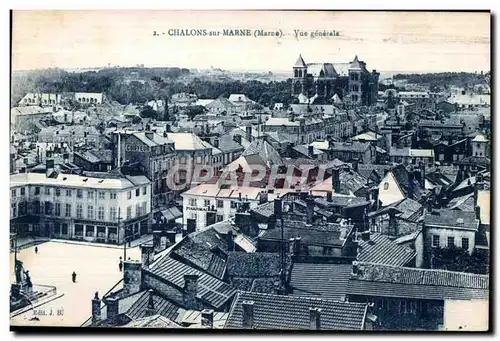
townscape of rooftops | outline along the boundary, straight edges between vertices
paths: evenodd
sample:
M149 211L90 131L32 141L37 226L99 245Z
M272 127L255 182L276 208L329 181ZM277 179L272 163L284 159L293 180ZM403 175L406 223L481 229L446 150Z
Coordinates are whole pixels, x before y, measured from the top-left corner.
M37 71L29 78L14 75L10 146L10 212L11 250L16 256L16 279L11 288L11 310L13 314L56 294L29 276L17 254L19 247L52 240L125 247L140 247L141 259L120 259L120 275L115 286L88 298L88 319L79 324L86 327L325 330L483 331L488 329L491 159L490 72L399 75L387 79L355 53L348 61L313 62L313 55L291 58L288 80L275 80L271 74L252 80L215 69L194 76L190 70L175 68L114 68L76 73L59 70ZM256 167L265 171L258 179L254 176Z

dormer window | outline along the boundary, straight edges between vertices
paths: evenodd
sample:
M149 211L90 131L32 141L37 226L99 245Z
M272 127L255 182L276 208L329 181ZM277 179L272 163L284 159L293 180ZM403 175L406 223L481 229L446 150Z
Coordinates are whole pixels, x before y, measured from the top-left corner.
M388 190L389 188L389 184L390 183L386 182L384 184L384 190Z

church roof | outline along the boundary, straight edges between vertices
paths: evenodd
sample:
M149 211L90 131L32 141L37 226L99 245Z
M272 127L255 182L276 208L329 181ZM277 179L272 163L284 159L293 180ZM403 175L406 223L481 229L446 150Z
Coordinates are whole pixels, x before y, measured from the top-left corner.
M300 53L299 56L294 66L295 67L305 67L307 66L302 57Z
M349 68L350 69L361 69L361 66L359 61L357 55L356 55L353 61L350 63Z

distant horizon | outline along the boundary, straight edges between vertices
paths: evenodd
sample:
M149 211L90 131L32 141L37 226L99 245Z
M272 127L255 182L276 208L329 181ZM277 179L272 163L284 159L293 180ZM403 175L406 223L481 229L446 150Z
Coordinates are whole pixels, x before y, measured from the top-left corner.
M277 73L281 74L286 73L292 74L292 67L289 69L252 69L226 68L221 66L205 67L198 67L174 65L148 65L144 64L142 68L175 68L192 70L194 69L207 71L213 69L219 69L225 71L236 73L265 73L272 72L273 74ZM135 64L133 65L90 66L72 67L45 67L32 69L18 70L12 70L13 73L22 72L27 72L40 71L54 69L60 69L69 72L75 72L81 70L85 71L109 69L112 68L135 68L142 67ZM458 73L462 72L467 73L480 73L481 71L484 73L490 72L490 69L470 70L444 70L440 71L432 70L375 70L381 74L421 74L444 73Z

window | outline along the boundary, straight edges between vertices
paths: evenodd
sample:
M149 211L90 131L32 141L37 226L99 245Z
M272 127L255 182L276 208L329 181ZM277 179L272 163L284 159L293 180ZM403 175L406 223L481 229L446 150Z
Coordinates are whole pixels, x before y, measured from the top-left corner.
M386 182L384 184L384 190L388 190L389 186L389 184L390 183Z
M117 194L115 193L110 193L110 199L116 199L117 198Z
M217 207L219 208L223 208L224 204L223 206L224 203L223 200L217 200Z
M146 195L147 193L147 187L143 187L142 190L142 195Z
M223 215L217 214L216 217L216 222L221 222L223 219Z
M61 189L57 188L55 190L55 194L58 198L59 197L61 193L60 194L60 190Z
M454 247L455 245L454 241L454 237L448 237L447 240L447 246L450 247Z
M202 162L202 157L198 156L196 158L196 164L201 164Z
M46 187L45 190L45 195L50 195L50 187Z
M100 191L98 195L99 197L99 199L105 199L105 192Z
M128 206L127 209L127 219L131 219L132 215L132 206Z
M66 195L67 197L71 197L72 195L72 190L68 189L66 191Z
M44 211L46 215L51 215L52 213L52 202L48 201L45 201L44 204Z
M92 191L88 191L88 199L93 199L94 197L94 192Z
M55 208L54 215L59 216L61 215L61 204L59 203L55 203Z
M116 221L117 219L117 211L116 207L110 207L109 215L110 221Z
M205 199L204 202L205 207L209 207L210 205L210 200Z
M432 246L435 247L440 247L440 236L438 235L433 235L432 238Z
M77 204L76 213L77 218L82 219L83 215L83 208L82 204Z
M67 203L65 207L65 215L66 217L70 217L71 215L71 204Z
M197 206L197 200L193 198L190 198L189 201L189 205L192 206Z
M127 194L127 199L130 200L132 196L131 191L128 191Z
M462 248L467 249L469 249L469 239L467 238L462 238Z
M11 194L12 198L15 198L16 197L16 193L17 191L18 190L14 189L12 191L11 189Z
M92 205L88 205L88 209L87 211L88 215L88 219L94 219L94 207Z
M103 221L105 219L104 216L104 208L103 206L99 206L98 211L98 220Z
M12 210L12 218L15 218L17 215L17 205L18 204L15 203L11 204Z
M20 194L23 195L25 195L25 189L23 186L20 190Z
M81 189L77 189L77 198L82 198L83 196L83 191Z
M135 195L137 198L140 194L140 188L137 188L135 191Z

